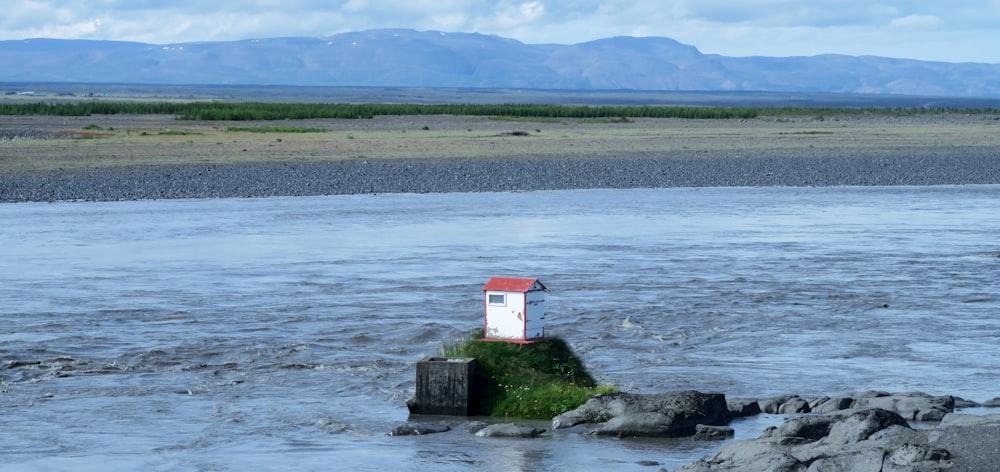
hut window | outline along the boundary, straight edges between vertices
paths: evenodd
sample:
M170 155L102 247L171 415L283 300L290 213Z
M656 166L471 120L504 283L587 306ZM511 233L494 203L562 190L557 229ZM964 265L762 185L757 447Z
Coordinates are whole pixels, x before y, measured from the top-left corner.
M493 305L505 305L505 294L488 294L488 304Z

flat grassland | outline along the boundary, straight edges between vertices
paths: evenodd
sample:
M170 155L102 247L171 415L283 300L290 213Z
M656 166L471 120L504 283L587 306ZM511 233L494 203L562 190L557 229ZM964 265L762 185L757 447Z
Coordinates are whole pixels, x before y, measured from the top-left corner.
M357 160L433 159L496 160L527 158L599 159L635 156L665 159L684 157L747 157L790 158L937 154L950 153L957 159L970 154L1000 156L1000 119L992 114L937 113L907 116L848 114L842 116L798 117L767 116L750 119L632 119L628 120L554 119L512 119L472 116L378 116L372 119L326 119L238 122L212 121L183 121L167 115L98 115L85 117L3 116L1 130L12 136L0 143L0 176L153 166L276 163L317 163ZM39 134L59 139L21 139Z

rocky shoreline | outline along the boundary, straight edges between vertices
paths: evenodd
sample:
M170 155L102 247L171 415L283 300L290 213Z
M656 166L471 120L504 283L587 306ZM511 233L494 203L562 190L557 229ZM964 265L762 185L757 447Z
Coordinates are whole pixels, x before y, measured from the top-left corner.
M733 430L727 426L733 418L768 413L788 414L783 424L765 429L758 438L726 442L715 452L677 470L691 472L771 471L776 472L840 471L865 472L994 471L1000 458L996 438L1000 431L1000 414L972 415L961 413L961 408L998 405L997 399L981 404L949 395L933 396L921 392L893 393L873 391L818 398L804 398L794 395L771 398L726 400L724 394L682 391L657 394L610 393L596 396L580 407L553 418L551 430L564 429L587 435L618 437L690 437L696 440L724 440L733 437ZM466 424L465 430L480 437L504 437L535 438L551 434L533 426L508 423L491 425L474 421ZM432 423L408 423L388 432L390 436L439 433L450 430L450 426ZM660 465L654 460L645 460L644 465Z
M140 166L98 169L64 170L33 174L0 175L0 202L105 201L164 199L233 198L393 193L487 192L588 189L668 188L672 187L845 186L1000 184L1000 158L979 148L952 148L947 151L920 149L873 152L869 155L780 157L667 155L636 152L585 158L554 158L550 156L522 156L500 159L361 159L310 163L306 162Z

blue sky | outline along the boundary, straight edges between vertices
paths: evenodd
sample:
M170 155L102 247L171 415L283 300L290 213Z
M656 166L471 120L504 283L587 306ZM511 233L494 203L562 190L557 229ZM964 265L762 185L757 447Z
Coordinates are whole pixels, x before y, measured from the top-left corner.
M325 36L343 32L380 28L393 28L493 34L531 43L569 44L618 35L669 37L697 47L704 53L734 56L791 56L829 53L868 55L941 61L1000 63L1000 0L966 0L955 2L936 0L882 1L858 0L685 0L664 1L616 0L260 0L0 0L0 39L57 38L129 40L159 44L288 36Z

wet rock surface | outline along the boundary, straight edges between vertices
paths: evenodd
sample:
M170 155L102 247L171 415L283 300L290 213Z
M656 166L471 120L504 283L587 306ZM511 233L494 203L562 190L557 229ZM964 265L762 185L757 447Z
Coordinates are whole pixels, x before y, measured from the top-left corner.
M680 470L703 472L756 470L783 471L902 471L915 472L943 470L977 472L994 471L1000 459L1000 415L970 415L955 412L956 406L968 408L988 405L948 395L935 396L920 392L891 393L880 391L867 391L828 397L808 398L791 395L758 399L731 399L727 403L734 417L768 413L794 415L779 426L767 429L757 438L726 443L716 452Z
M685 391L650 395L623 393L615 393L596 395L579 408L562 414L552 420L553 429L566 428L586 423L597 425L588 432L599 436L634 437L679 437L695 435L697 425L724 426L732 419L724 394Z
M529 426L510 423L504 424L497 424L489 425L475 432L476 437L495 437L518 438L535 438L540 436L545 431Z
M819 415L808 415L789 419L779 426L767 429L757 438L724 444L718 451L680 469L689 472L764 470L779 472L806 471L849 471L896 472L953 471L978 472L994 471L1000 459L1000 447L997 442L1000 432L1000 415L978 416L952 413L945 415L942 422L934 428L913 429L901 415L884 409L870 408Z
M390 436L399 436L422 435L447 432L451 429L449 426L429 423L405 423L394 428L387 434Z
M920 392L892 393L877 391L860 392L829 397L807 398L791 395L758 399L726 399L723 394L679 391L653 394L611 393L596 396L580 407L553 418L551 428L573 434L621 437L689 437L693 440L722 442L718 450L678 470L690 472L766 471L781 472L837 471L908 472L951 471L976 472L994 471L1000 460L1000 414L974 415L954 412L955 405L979 407L978 403L947 395L935 396ZM485 438L538 438L552 433L531 425L512 423L489 424L471 420L463 428L466 433ZM735 417L794 410L780 425L767 428L757 438L723 442L733 437L734 431L728 424ZM396 427L389 435L417 435L448 431L448 426L419 422Z
M882 391L867 391L830 397L802 398L796 395L790 395L757 399L737 399L729 402L731 412L735 416L750 416L759 412L775 414L814 413L827 413L851 409L880 408L895 412L908 420L915 421L940 421L946 414L955 411L957 401L965 408L979 406L977 403L947 395L934 396L921 392L891 393Z

